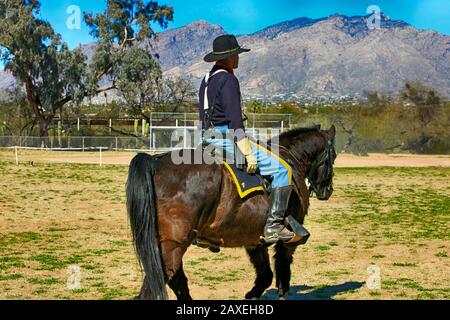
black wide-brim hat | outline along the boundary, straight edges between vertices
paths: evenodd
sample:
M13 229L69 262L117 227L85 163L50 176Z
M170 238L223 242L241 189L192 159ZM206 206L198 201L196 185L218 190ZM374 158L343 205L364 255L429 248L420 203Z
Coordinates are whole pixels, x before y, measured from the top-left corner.
M213 52L211 52L204 57L204 62L213 62L225 59L230 56L231 56L245 52L249 52L250 49L241 48L237 41L236 37L233 35L223 35L216 38L213 42Z

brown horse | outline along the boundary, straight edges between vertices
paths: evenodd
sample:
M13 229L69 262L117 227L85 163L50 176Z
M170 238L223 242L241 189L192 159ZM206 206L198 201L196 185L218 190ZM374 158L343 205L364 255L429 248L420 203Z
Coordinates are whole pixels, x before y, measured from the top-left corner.
M173 290L178 299L191 299L186 276L183 271L182 258L188 247L198 239L216 247L245 247L256 272L254 287L245 295L246 299L258 299L272 283L273 275L269 262L268 248L262 244L260 239L266 221L269 196L263 192L241 200L229 171L221 164L174 164L169 153L153 156L142 153L135 156L130 165L127 186L127 207L136 253L146 275L138 299L167 299L166 283ZM336 154L334 150L335 130L334 125L328 130L321 130L319 126L312 128L297 128L279 135L280 155L291 164L295 190L290 199L287 215L291 215L302 225L308 209L310 192L314 191L320 200L327 200L332 194L333 165ZM279 242L275 244L275 262L276 284L280 298L286 298L289 290L291 273L290 266L295 248ZM193 157L198 150L181 150L184 155L189 154ZM305 177L309 181L311 191L306 184Z

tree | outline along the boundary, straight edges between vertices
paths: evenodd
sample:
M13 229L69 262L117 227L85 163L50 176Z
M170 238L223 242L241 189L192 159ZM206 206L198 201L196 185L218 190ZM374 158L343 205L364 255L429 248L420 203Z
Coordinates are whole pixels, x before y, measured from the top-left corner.
M108 78L112 83L111 89L117 88L115 84L120 73L116 69L120 68L122 62L128 62L132 60L126 58L131 54L126 49L148 40L155 38L156 34L150 25L157 22L162 28L166 28L169 22L173 20L173 8L165 5L160 6L157 2L153 1L135 0L107 0L107 7L105 12L95 15L91 13L84 13L84 18L86 23L91 29L91 34L99 43L90 68L90 74L91 94L99 90L98 85L100 80L104 77ZM137 51L132 51L131 55L137 54ZM151 45L150 41L146 42Z
M36 124L33 116L33 110L30 106L24 93L19 87L15 86L8 94L9 100L2 103L0 107L2 111L0 114L0 121L1 135L20 137L26 137L32 134ZM16 144L20 144L17 140Z
M24 84L27 99L34 112L40 128L40 136L47 136L49 126L58 110L71 100L81 97L84 87L82 80L85 69L85 58L79 49L70 51L65 43L61 41L60 35L56 34L49 23L36 17L39 13L40 3L35 0L8 0L2 2L0 6L0 27L2 31L0 35L0 44L2 48L0 58L5 64L5 68L11 71L18 81Z
M368 92L367 95L367 101L368 113L372 115L376 115L385 112L387 107L392 103L392 101L390 97L384 95L377 92L378 91L374 91L372 92Z
M159 65L147 51L141 48L133 47L126 51L122 58L120 66L116 71L117 83L116 83L118 91L123 98L131 114L135 116L140 116L149 120L145 112L150 110L161 109L165 106L170 106L171 112L175 112L184 104L195 96L195 92L193 89L191 78L173 77L169 77L163 78L161 69Z
M427 128L429 123L434 120L434 118L442 100L435 90L419 82L412 83L407 81L404 88L400 93L400 95L402 100L411 104L415 107L416 114L420 124L420 133L418 138L411 140L407 148L417 152L422 153L427 149L427 145L432 141L433 136L427 133Z
M141 115L146 107L148 107L151 102L154 101L158 91L158 86L162 77L162 73L158 64L146 50L134 47L127 50L123 56L121 65L115 72L118 79L117 84L117 88L120 94L124 99L130 113L134 115Z
M441 104L441 99L435 90L424 85L418 82L414 83L407 82L404 88L401 92L401 97L403 100L413 104L416 109L418 118L421 123L423 129L432 121L434 116L436 112L437 107Z
M34 111L39 124L41 136L48 136L49 127L57 113L69 102L78 102L87 96L91 96L117 88L116 83L118 74L115 70L119 68L124 59L126 49L136 45L140 41L153 38L156 34L151 27L152 23L156 22L163 28L167 27L169 21L173 21L173 8L166 6L160 6L155 1L133 0L107 0L107 7L105 12L95 15L88 13L84 13L85 22L91 29L91 33L99 42L92 64L88 67L86 63L86 58L82 53L80 48L69 50L67 45L61 40L61 36L55 33L52 27L49 23L38 18L40 7L39 0L5 0L0 3L0 45L1 49L0 58L5 64L6 69L11 70L14 76L24 84L27 98ZM104 87L99 85L109 79L111 85Z
M257 100L253 100L247 105L246 110L253 113L258 113L262 112L263 108L263 104L262 102Z

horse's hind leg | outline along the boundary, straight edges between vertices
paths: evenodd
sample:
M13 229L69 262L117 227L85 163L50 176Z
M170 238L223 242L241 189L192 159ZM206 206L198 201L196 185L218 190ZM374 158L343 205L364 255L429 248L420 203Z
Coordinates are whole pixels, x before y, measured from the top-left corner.
M259 299L264 292L271 284L273 279L273 275L272 271L270 267L270 261L268 253L268 249L260 246L254 248L245 248L255 269L256 273L256 279L253 287L245 296L246 299Z
M276 281L276 285L278 289L278 294L280 299L287 299L290 287L291 271L290 266L293 260L293 254L296 248L288 248L284 246L281 242L278 242L275 247L276 252L274 257L275 259Z
M188 282L183 270L182 264L182 260L183 256L187 249L187 245L181 245L177 242L168 240L161 243L161 249L165 268L166 280L169 286L174 292L179 300L192 300L191 295L190 297L188 286Z
M173 291L177 297L178 300L192 300L192 297L190 295L188 286L188 282L187 278L184 273L182 263L181 265L170 281L168 283L169 286Z
M166 282L176 295L178 300L192 300L188 287L188 280L184 273L182 265L182 258L187 248L179 245L173 241L166 241L161 244L162 255L164 263L166 278ZM147 287L145 278L139 294L135 299L147 300L150 296L150 289Z

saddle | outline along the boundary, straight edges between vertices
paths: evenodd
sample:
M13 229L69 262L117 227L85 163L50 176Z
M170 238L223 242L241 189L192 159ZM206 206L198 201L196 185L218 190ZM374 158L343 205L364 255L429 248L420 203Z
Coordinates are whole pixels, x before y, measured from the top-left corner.
M251 174L246 171L245 157L238 148L235 148L234 157L230 157L225 150L219 147L214 147L210 155L215 159L217 163L223 164L230 174L234 182L239 195L242 198L246 198L257 194L266 193L270 193L271 186L271 182L268 177L264 177L257 173Z
M219 163L223 164L227 168L231 175L235 184L240 197L245 198L258 194L265 193L270 193L271 189L271 182L269 179L258 174L249 174L246 170L245 161L245 157L238 148L235 148L235 155L233 159L235 161L226 161L226 151L219 147L214 147L211 152L211 156ZM284 224L290 228L296 235L289 243L283 243L287 247L295 247L299 245L305 244L310 236L310 234L297 219L290 215L285 218ZM293 167L295 161L285 148L281 148L280 153L287 162ZM207 243L203 243L197 239L197 246L206 248L215 253L219 252L220 248ZM298 181L295 181L297 177L293 177L294 181L294 192L298 193L297 186L299 186ZM209 144L205 143L201 146L203 150Z

